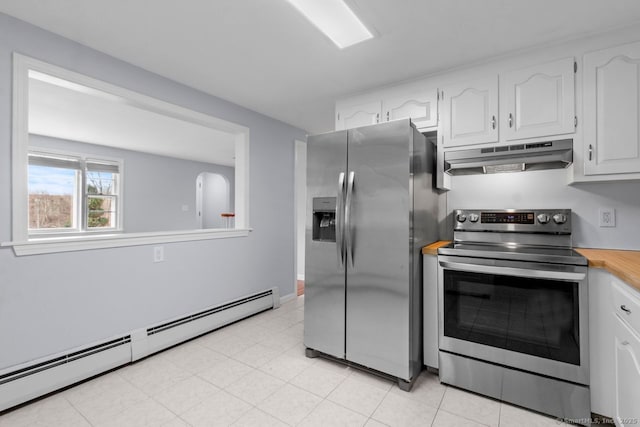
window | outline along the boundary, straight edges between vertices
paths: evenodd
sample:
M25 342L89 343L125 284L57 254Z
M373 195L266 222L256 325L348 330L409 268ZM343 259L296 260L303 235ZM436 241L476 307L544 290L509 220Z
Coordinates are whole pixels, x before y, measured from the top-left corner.
M78 155L54 153L38 151L30 151L28 155L28 226L30 235L64 233L102 232L120 230L120 204L121 162L115 160L86 158Z

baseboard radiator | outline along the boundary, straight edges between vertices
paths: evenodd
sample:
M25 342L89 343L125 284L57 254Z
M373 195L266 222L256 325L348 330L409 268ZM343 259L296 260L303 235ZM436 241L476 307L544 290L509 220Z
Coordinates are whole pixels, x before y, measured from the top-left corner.
M280 301L278 287L267 290L194 313L165 321L148 327L135 330L129 334L94 343L6 369L0 371L0 412L7 409L123 365L130 363L167 348L265 310L279 307Z

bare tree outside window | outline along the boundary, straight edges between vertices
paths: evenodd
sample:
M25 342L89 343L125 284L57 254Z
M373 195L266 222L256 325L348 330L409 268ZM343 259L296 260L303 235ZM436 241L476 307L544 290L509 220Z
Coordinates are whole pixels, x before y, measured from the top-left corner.
M113 196L114 182L115 178L113 173L107 172L87 172L87 225L89 228L102 227L112 227L114 204Z

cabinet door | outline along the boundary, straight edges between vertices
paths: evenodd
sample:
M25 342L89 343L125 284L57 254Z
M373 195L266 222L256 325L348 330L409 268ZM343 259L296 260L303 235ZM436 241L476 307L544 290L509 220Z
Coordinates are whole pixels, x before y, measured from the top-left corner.
M615 365L614 336L612 332L615 326L616 318L613 300L613 278L609 272L599 268L589 268L588 284L589 294L589 356L590 376L591 410L602 415L613 418L615 411Z
M354 128L379 123L381 110L381 101L373 101L352 106L340 108L337 112L336 121L336 130L341 130Z
M501 76L500 96L502 135L504 139L511 140L575 133L574 58L567 58L562 60L510 72Z
M433 89L409 94L411 95L401 95L387 98L383 102L383 119L387 121L410 118L419 130L420 129L437 126L438 117L437 116L437 89Z
M466 83L444 87L442 91L443 107L442 113L443 131L443 147L450 147L497 142L498 138L497 120L498 116L498 80L496 75Z
M640 172L640 42L585 54L584 59L584 171L585 175L614 174Z
M616 402L616 424L620 426L626 426L637 425L640 417L640 340L623 321L618 318L615 329Z

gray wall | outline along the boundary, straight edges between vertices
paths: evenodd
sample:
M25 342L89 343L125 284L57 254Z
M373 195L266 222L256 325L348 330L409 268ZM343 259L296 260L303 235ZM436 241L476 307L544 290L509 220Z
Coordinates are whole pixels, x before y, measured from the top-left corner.
M249 127L251 132L250 159L250 224L254 230L249 237L169 244L165 245L165 262L153 263L153 247L144 246L20 257L16 257L11 248L0 248L0 369L132 330L165 319L213 305L270 287L279 286L282 295L293 294L295 279L294 228L294 139L305 139L305 132L236 105L194 90L0 13L0 242L11 241L11 106L12 52L16 51L59 66L179 105Z
M124 161L122 184L124 232L135 232L185 230L198 228L196 206L196 178L202 172L213 172L224 176L229 180L230 188L234 188L234 168L225 166L180 159L146 153L48 137L39 135L29 135L30 146L42 148L50 148L72 152L120 159ZM182 211L182 205L188 205L189 211ZM234 206L232 190L231 208Z
M550 170L505 174L459 176L452 177L452 190L447 193L447 212L451 214L454 209L520 208L524 209L539 208L569 208L573 210L573 244L578 247L640 250L640 227L637 222L640 218L640 182L618 182L586 183L567 185L567 170ZM612 207L616 209L616 228L602 228L598 226L598 211L599 207ZM449 227L451 222L449 214Z

